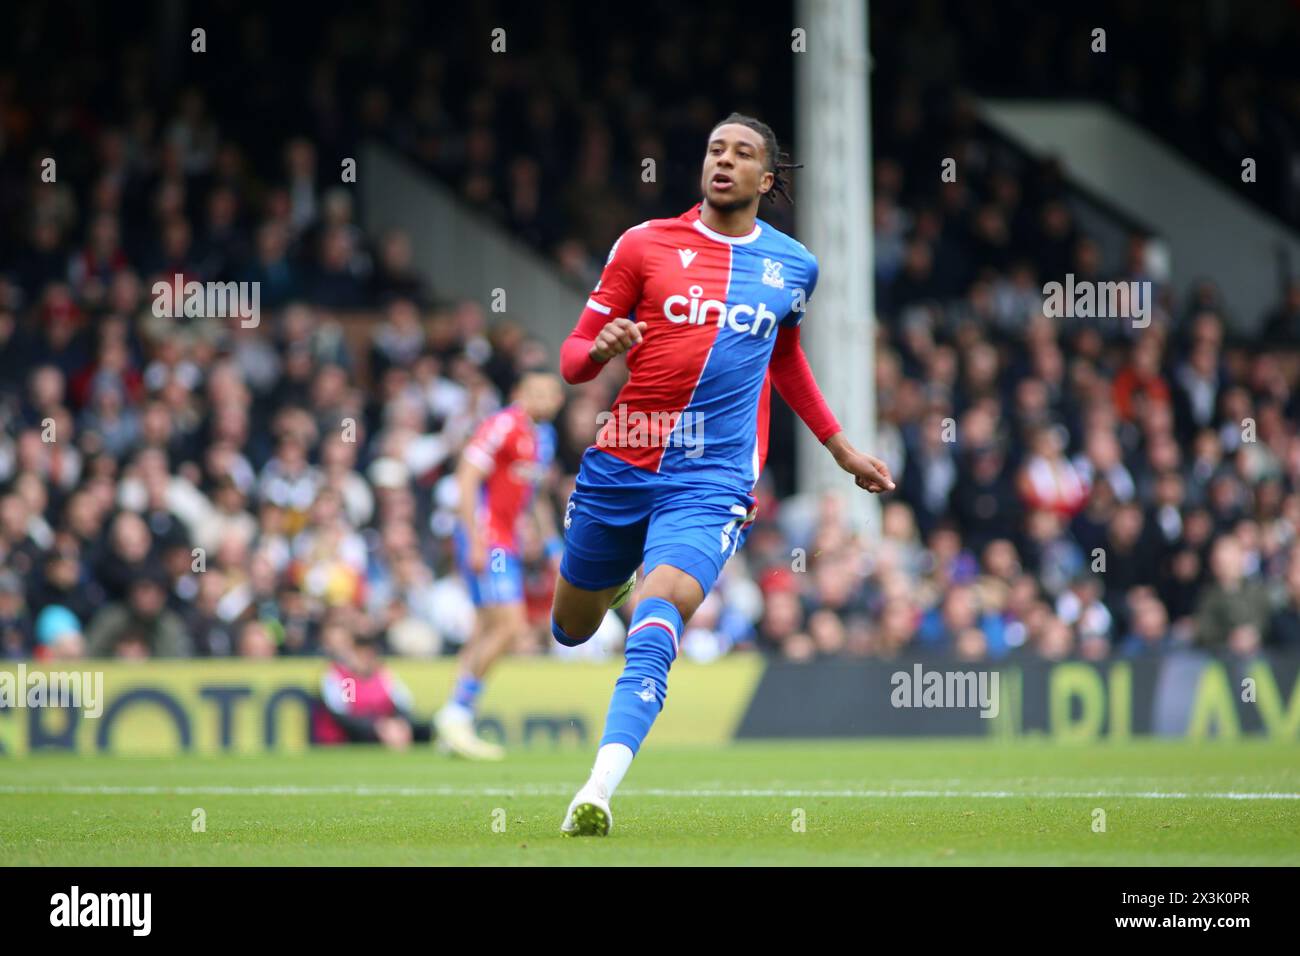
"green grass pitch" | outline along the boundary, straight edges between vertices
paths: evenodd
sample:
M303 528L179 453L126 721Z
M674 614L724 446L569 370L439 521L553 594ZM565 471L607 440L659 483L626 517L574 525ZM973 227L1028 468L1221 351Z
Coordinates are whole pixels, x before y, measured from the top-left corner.
M1300 745L1259 741L1197 744L1166 741L1080 746L1033 741L818 742L748 743L708 749L656 749L652 742L638 758L613 803L615 827L608 839L562 837L557 830L570 797L590 769L590 752L515 752L501 765L468 764L420 748L399 754L361 747L288 756L151 758L39 756L0 762L0 865L552 865L689 864L1154 865L1300 865Z

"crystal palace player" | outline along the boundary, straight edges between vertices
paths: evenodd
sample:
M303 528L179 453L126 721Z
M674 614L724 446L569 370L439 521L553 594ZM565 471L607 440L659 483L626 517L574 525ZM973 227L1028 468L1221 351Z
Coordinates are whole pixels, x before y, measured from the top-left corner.
M819 391L799 344L799 323L817 280L817 261L802 245L756 218L761 197L786 190L777 141L769 126L734 113L712 130L703 164L701 204L678 218L648 221L625 232L615 244L586 308L561 350L562 373L569 383L590 380L611 357L626 352L630 376L592 447L586 450L564 518L565 547L552 610L552 632L560 644L577 645L595 633L607 609L624 601L643 562L646 577L626 641L624 670L616 683L592 774L570 805L561 830L573 835L605 835L612 825L609 801L664 703L667 679L684 625L711 589L728 557L739 547L755 514L753 493L767 449L768 379L861 489L877 493L895 488L884 462L853 449Z
M497 760L504 755L499 745L479 738L474 729L475 708L488 670L527 630L523 569L517 537L519 524L530 505L543 535L554 535L554 522L545 496L534 493L554 456L555 437L550 423L563 403L563 386L552 372L528 371L516 382L510 405L484 420L465 448L457 472L459 518L455 535L457 560L477 610L475 631L459 655L459 674L448 701L435 717L439 748L472 759Z

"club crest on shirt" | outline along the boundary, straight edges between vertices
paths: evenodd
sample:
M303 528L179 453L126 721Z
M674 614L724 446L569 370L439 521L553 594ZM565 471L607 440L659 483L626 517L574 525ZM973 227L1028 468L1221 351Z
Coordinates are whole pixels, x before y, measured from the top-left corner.
M763 261L764 267L764 272L761 283L777 288L784 288L784 280L781 272L783 263L765 257Z

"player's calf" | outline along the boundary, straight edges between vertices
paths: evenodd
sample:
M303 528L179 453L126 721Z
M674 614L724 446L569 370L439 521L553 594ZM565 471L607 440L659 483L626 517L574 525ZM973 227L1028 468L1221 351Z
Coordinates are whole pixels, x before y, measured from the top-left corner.
M607 835L612 824L609 802L665 703L669 670L677 655L683 623L678 607L664 598L650 595L639 602L625 645L625 667L615 685L607 714L604 733L590 777L572 801L561 827L562 832L572 835Z

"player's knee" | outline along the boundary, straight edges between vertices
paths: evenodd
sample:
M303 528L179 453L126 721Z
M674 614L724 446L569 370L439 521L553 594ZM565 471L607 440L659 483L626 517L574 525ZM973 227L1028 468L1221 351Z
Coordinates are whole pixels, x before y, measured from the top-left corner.
M662 565L655 568L647 578L643 588L641 600L652 597L661 598L673 604L684 621L689 620L704 598L699 582L690 574L677 568Z

